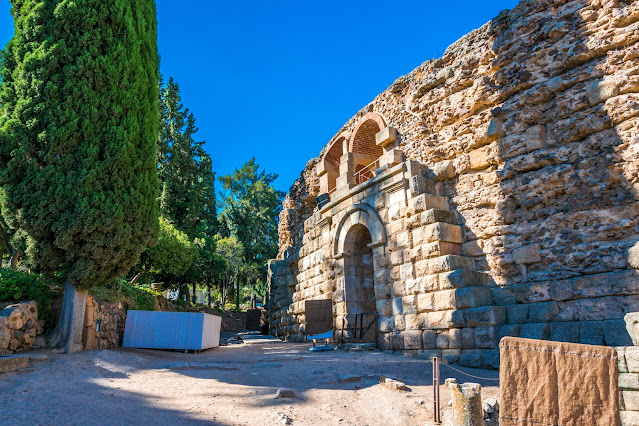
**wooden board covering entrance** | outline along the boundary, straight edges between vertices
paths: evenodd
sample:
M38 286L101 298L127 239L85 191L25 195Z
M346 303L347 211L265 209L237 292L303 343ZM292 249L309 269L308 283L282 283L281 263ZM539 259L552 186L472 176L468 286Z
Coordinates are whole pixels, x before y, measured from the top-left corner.
M333 330L333 324L332 301L331 299L323 299L321 300L309 300L305 301L306 325L306 335L314 335L324 333Z

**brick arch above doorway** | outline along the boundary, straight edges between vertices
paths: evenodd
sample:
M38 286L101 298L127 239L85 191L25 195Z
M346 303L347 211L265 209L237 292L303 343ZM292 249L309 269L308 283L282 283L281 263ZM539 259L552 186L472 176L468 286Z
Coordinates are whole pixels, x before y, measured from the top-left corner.
M349 232L355 225L362 225L366 227L370 234L372 242L369 247L377 247L386 244L387 240L387 235L385 226L375 208L365 203L359 203L347 208L337 227L333 243L333 257L338 258L343 256L346 243L349 236Z

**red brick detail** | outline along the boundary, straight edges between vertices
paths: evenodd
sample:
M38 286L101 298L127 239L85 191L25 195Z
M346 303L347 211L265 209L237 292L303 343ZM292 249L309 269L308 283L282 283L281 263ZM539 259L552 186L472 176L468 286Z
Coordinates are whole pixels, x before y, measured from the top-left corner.
M375 135L386 126L384 119L378 113L370 112L363 116L354 129L349 144L349 152L366 154L378 157L382 155L382 148L376 145Z
M332 143L323 158L328 162L333 165L339 170L340 160L343 153L343 142L345 138L344 136L340 136Z

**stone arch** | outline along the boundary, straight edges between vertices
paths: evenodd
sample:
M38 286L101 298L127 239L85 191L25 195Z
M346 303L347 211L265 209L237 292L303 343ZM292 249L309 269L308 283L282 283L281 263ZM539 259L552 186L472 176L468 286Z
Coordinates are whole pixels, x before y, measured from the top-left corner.
M382 148L377 145L375 139L375 135L387 126L386 122L382 116L375 112L369 112L361 118L353 130L349 142L349 152L357 154L381 156L382 152Z
M348 136L345 132L343 132L335 138L326 151L323 157L322 156L323 167L327 176L327 188L325 188L325 192L330 192L336 188L336 182L339 175L340 163L341 158L344 153L344 144Z
M336 259L348 252L348 247L352 245L350 239L354 237L350 229L357 225L361 225L365 226L370 234L371 242L370 247L375 247L386 244L387 240L387 235L385 227L377 211L370 205L363 203L359 203L347 208L336 229L333 244L333 255Z
M376 134L386 127L385 121L380 114L373 112L369 112L361 118L355 127L351 135L349 142L349 152L352 153L352 169L356 174L361 171L362 176L356 179L356 184L366 180L374 176L374 168L366 167L373 163L381 157L383 153L383 148L376 143Z

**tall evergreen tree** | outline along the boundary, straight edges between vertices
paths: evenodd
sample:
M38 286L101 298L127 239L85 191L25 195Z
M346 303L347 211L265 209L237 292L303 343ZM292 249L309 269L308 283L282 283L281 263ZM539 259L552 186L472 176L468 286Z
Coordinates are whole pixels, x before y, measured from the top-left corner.
M157 196L158 188L156 163L158 66L155 5L153 0L12 0L12 13L15 23L15 34L3 52L0 95L0 182L6 194L5 210L34 241L34 259L44 271L65 270L67 277L62 314L51 344L71 352L82 349L81 335L88 288L104 284L130 270L142 250L157 237Z
M204 142L195 141L194 136L197 132L194 115L182 105L179 85L171 78L162 91L160 102L161 117L159 135L158 170L160 181L160 210L162 215L170 219L177 228L185 232L192 238L205 235L212 236L215 232L216 222L214 178L211 158L203 149Z

